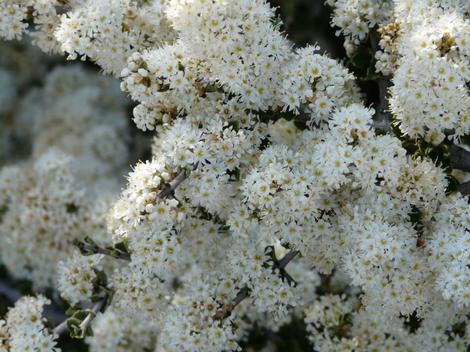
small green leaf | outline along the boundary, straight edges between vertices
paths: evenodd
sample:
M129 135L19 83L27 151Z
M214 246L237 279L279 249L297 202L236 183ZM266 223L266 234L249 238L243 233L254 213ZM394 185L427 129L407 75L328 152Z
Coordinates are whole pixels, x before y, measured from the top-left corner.
M65 313L67 316L71 316L75 314L75 313L81 309L79 306L75 305L76 306L72 306L67 309Z
M115 249L121 252L129 253L129 251L128 246L126 241L122 241L115 244L114 245L114 249Z

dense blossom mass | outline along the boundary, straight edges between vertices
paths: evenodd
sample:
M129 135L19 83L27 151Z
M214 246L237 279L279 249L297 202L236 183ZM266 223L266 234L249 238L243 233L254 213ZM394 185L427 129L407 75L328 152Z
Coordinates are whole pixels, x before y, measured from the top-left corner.
M118 102L122 93L106 78L93 75L78 67L59 67L49 74L44 86L40 89L34 88L26 94L15 111L16 124L10 133L16 137L32 139L32 157L18 164L4 167L0 172L0 207L3 211L0 226L0 236L5 239L0 248L2 262L16 278L30 279L37 288L45 288L55 284L57 280L57 260L68 258L74 249L72 241L90 235L107 244L106 219L107 210L119 189L119 182L111 175L125 165L128 156L126 146L127 128L124 106Z
M44 51L98 64L103 72L121 79L120 88L136 102L132 119L141 131L152 131L151 156L134 164L121 191L118 178L132 158L129 151L131 132L126 116L126 102L114 81L75 64L54 68L39 86L20 96L39 73L13 67L29 66L27 56L8 63L11 70L0 69L0 111L13 123L0 122L0 149L15 151L15 139L32 140L28 157L0 169L0 260L13 278L30 280L38 293L50 288L70 305L68 321L55 327L43 315L44 306L52 303L42 295L21 297L0 322L0 352L33 351L61 351L56 339L66 330L86 341L92 352L123 351L239 351L255 329L275 334L286 325L299 321L315 351L466 351L470 345L470 211L468 195L455 191L455 183L468 181L468 174L454 170L424 150L463 143L470 131L470 7L466 1L452 0L427 1L326 0L333 9L332 27L345 38L345 49L350 58L370 42L376 60L373 75L390 81L388 109L367 105L354 75L343 64L321 53L316 43L299 49L290 42L274 9L266 0L154 0L147 1L33 0L4 0L0 5L0 38L11 40L30 35L34 44ZM388 129L378 128L377 119L389 114ZM15 50L4 43L6 55L13 57Z

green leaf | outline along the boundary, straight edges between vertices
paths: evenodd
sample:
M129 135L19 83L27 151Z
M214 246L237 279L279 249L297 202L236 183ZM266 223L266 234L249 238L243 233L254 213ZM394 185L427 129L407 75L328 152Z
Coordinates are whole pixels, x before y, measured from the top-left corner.
M108 279L106 273L93 267L94 268L92 268L96 276L94 280L93 281L93 296L98 296L94 298L96 299L98 297L102 300L103 294L104 293L107 287Z
M67 309L65 313L68 316L73 316L77 311L81 310L81 307L80 307L76 305L74 306L72 306Z
M129 249L127 243L127 241L122 241L115 244L114 245L114 249L115 249L121 252L129 253Z
M90 256L96 254L98 250L98 246L89 236L85 237L85 238L83 242L79 240L74 240L74 245L78 248L81 254L85 256Z

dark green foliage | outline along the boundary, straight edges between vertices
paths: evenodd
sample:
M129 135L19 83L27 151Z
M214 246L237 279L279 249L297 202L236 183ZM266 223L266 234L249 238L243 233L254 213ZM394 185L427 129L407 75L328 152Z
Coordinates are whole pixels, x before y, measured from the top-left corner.
M275 332L265 329L256 324L245 341L241 342L242 351L247 351L248 349L252 351L260 351L270 342L274 347L273 351L278 352L295 352L312 351L312 348L306 334L306 325L301 319L293 319L293 321L285 326L281 327L279 331Z

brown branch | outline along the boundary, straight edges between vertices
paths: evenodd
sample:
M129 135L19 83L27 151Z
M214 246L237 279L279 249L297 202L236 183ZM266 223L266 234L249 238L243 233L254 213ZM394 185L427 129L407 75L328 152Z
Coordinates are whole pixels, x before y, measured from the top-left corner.
M245 299L248 298L250 293L248 288L244 288L239 291L237 295L232 302L222 305L222 306L213 317L213 320L217 320L221 321L229 317L234 309ZM297 251L290 251L278 262L277 266L279 269L283 269L301 252Z
M165 185L163 189L159 192L157 197L161 199L164 199L173 196L176 189L188 176L187 172L183 169L171 182Z
M186 169L183 169L174 177L172 181L166 184L163 189L159 192L157 197L161 199L163 199L174 196L174 193L177 187L189 177L190 173L190 171ZM192 165L192 167L191 171L193 171L197 168L198 164L197 162L196 164Z
M96 246L92 248L90 245L90 250L92 249L93 250L95 254L101 254L115 258L131 262L131 257L129 253L121 251L116 250L112 250L107 248ZM87 243L83 245L87 246Z
M79 250L81 254L86 256L91 255L100 254L127 261L131 261L131 257L129 253L125 251L115 248L110 247L106 248L101 247L94 242L91 238L87 236L83 241L78 240L74 240L73 243Z
M298 251L291 251L288 253L278 262L277 267L277 268L281 269L281 270L285 268L289 262L295 258L300 252Z
M225 304L221 307L213 317L213 320L218 320L220 321L225 319L230 316L232 311L245 299L250 296L249 295L249 291L247 288L243 288L245 289L240 290L237 295L231 303Z

